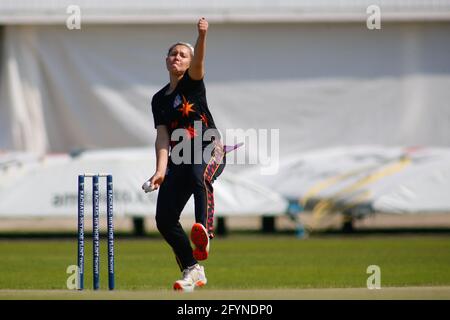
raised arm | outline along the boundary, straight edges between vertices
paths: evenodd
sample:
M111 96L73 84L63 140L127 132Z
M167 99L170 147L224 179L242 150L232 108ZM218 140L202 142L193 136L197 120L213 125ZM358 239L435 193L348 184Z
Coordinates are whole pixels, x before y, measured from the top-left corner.
M204 63L206 48L206 39L208 27L208 23L206 19L202 17L197 23L198 35L194 50L194 55L189 68L189 76L195 80L199 80L203 79L204 75Z

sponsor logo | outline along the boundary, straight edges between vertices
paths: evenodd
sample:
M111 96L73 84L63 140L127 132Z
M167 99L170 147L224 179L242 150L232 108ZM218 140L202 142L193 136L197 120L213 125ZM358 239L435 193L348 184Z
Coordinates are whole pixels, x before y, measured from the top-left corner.
M181 104L182 100L180 96L180 95L177 94L174 100L173 107L174 108L176 108Z

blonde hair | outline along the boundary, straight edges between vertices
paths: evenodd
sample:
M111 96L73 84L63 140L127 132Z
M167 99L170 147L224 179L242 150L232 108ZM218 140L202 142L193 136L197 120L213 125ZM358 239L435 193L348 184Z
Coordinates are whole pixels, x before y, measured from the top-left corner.
M190 49L192 57L193 55L194 57L194 47L190 44L186 42L178 42L174 44L169 47L167 54L167 56L169 56L171 51L172 51L172 49L178 45L182 45Z

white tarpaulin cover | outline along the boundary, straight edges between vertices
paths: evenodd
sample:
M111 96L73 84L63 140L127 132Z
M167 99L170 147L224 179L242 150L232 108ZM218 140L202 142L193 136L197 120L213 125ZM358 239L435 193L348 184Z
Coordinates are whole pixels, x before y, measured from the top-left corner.
M426 152L411 156L412 166L403 172L399 173L398 180L381 186L373 200L372 206L375 211L382 212L404 213L411 212L450 212L450 150L446 149Z
M445 163L427 162L432 168L419 172L422 185L415 185L415 175L396 179L397 175L417 167L420 163L399 162L398 157L404 152L403 147L415 145L450 148L450 23L415 23L386 24L381 31L369 31L361 24L272 24L211 24L208 39L205 80L210 108L219 129L279 129L280 173L274 176L262 176L259 170L251 177L251 181L278 191L285 196L342 199L347 206L371 200L378 210L396 211L437 210L448 209ZM151 96L169 80L164 64L167 47L178 40L195 42L195 23L187 25L83 25L81 30L70 31L63 25L43 26L4 26L0 97L0 150L33 151L39 154L71 151L78 148L152 147L155 139L150 103ZM20 192L8 194L10 208L23 203L22 199L42 189L40 183L54 181L57 194L53 201L65 203L65 195L73 195L73 180L80 168L74 167L67 181L56 181L56 172L66 172L62 165L51 169L51 175L42 174L36 183L23 184ZM322 180L366 167L389 165L391 160L395 162L382 179L377 176L374 182L356 190L352 185L364 177L367 170L333 184ZM231 173L246 174L247 166L230 166L225 176L231 178ZM116 183L117 188L131 190L142 183L141 177L132 183ZM224 197L241 195L237 184L233 184L234 190L228 189ZM138 209L124 203L123 211L138 213ZM145 179L151 174L151 168L143 164L143 169ZM218 204L218 212L233 207L228 201L226 206ZM119 160L109 169L119 170L122 164ZM242 150L254 147L254 143L246 141ZM62 212L74 212L61 205L57 209ZM260 198L262 208L271 203ZM394 182L381 188L383 180ZM45 208L50 208L51 199L46 199ZM378 151L372 149L374 145L380 146ZM245 210L246 205L235 209Z
M114 213L120 216L150 216L155 214L156 207L157 191L145 194L140 186L151 176L155 167L155 161L154 150L148 148L138 149L104 150L84 152L73 158L69 154L51 155L40 157L24 153L0 154L0 217L10 217L75 216L77 211L77 181L78 174L89 173L109 173L113 175L114 193ZM245 215L261 215L266 214L275 215L284 213L288 206L287 201L269 189L263 188L245 179L235 176L225 170L219 178L214 182L215 208L216 216ZM87 214L92 214L91 196L92 184L90 178L85 178L85 205ZM100 178L100 204L103 213L106 212L106 178ZM193 215L194 203L192 196L183 213Z
M298 201L307 208L315 210L323 209L340 211L353 209L359 206L370 206L374 212L401 213L450 212L450 148L412 148L370 146L338 147L329 149L306 152L283 160L278 174L273 176L261 176L257 167L243 175L254 182L272 186L271 189Z
M359 24L342 24L330 26L323 24L211 24L208 39L205 80L209 105L218 127L223 131L230 129L280 129L280 153L282 157L306 150L347 145L372 145L405 146L414 145L450 147L450 62L450 24L392 24L381 31L369 31ZM3 65L0 94L0 149L45 152L69 152L76 148L109 148L146 146L154 144L155 134L150 106L151 98L168 80L164 59L169 45L180 40L195 42L196 30L193 25L107 25L99 26L83 25L81 30L69 30L64 26L8 26L4 28Z

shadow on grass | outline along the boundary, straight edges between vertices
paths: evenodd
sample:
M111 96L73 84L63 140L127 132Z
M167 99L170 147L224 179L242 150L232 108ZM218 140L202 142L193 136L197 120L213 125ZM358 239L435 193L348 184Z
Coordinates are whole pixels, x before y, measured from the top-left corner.
M350 237L355 236L378 235L450 235L450 228L376 228L372 229L356 229L351 232L345 232L341 230L327 230L308 232L308 238L315 238L331 236ZM77 232L40 231L4 231L0 233L0 239L16 240L25 239L77 239ZM237 230L229 231L225 234L218 234L216 238L226 238L236 236L268 236L272 237L281 236L288 236L297 237L296 230L281 230L270 232L266 232L254 229L248 230ZM113 234L116 239L162 239L161 235L156 231L150 232L146 232L142 234L136 234L131 231L129 232L120 231ZM100 235L101 239L106 239L108 234L102 232ZM92 233L85 232L85 237L92 238Z

